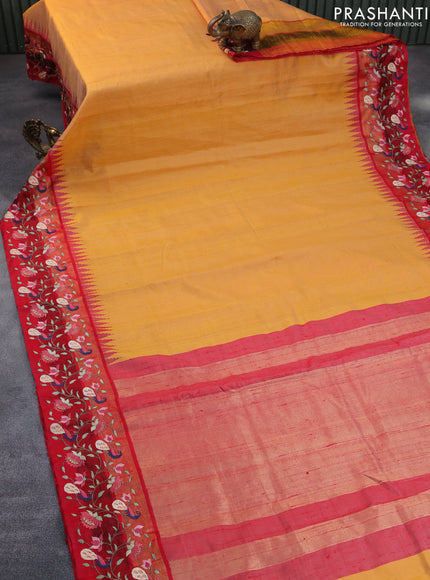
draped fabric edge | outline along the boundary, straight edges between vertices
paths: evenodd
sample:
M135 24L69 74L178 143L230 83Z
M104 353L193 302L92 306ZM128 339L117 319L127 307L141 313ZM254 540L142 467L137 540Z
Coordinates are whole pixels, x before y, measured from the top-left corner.
M429 256L430 222L430 164L421 148L410 112L407 69L407 46L399 40L391 44L354 52L351 56L355 73L348 99L349 108L351 116L350 128L362 163L373 180L382 197L394 205L398 217L410 229L421 249Z
M160 578L170 577L159 542L159 536L146 490L107 367L68 248L58 213L52 199L52 160L50 154L36 168L1 223L9 270L36 387L41 418L76 577L87 577L90 565L95 578L105 568L131 572L136 577L144 577L145 570L139 575L137 562L146 561L146 570L161 573ZM103 519L111 539L110 546L105 540L99 544L93 540Z
M119 404L118 397L109 374L106 354L109 350L109 340L100 335L101 322L95 325L94 318L98 304L89 304L89 294L81 281L86 262L79 260L80 251L66 233L67 208L61 203L63 184L60 138L56 145L35 169L0 223L12 285L32 371L35 381L41 419L76 578L95 578L107 570L141 579L152 573L161 578L172 578L162 547L150 501ZM49 41L43 30L25 26L25 33L28 77L57 85L60 89L65 128L69 125L78 109L76 100L64 82ZM100 512L110 541L94 541L101 524ZM62 207L62 216L56 207Z
M90 315L86 295L74 266L86 267L69 252L69 243L54 201L58 193L55 189L61 182L60 143L35 170L1 223L9 269L36 385L42 421L68 540L77 577L95 577L107 567L131 572L133 578L144 578L151 573L159 573L161 578L172 577L163 549L150 503L104 355L104 345L96 329L99 325ZM406 49L402 43L397 43L354 52L351 56L352 71L366 71L374 84L364 86L356 77L350 92L351 127L367 169L376 176L381 194L398 209L399 218L412 228L418 242L425 251L429 252L430 210L426 195L430 179L423 171L429 172L430 167L419 146L409 109L407 92ZM76 111L76 104L61 79L61 72L49 51L49 42L42 33L27 29L28 46L37 42L45 56L35 64L30 57L29 77L57 84L61 87L65 124L69 123ZM100 508L111 530L112 544L98 543L93 538L100 525ZM409 137L398 158L393 158L393 151L403 140L407 133Z
M52 84L56 85L60 90L63 113L63 120L65 129L68 126L76 113L78 106L77 100L65 83L62 75L61 68L54 58L50 42L47 40L48 35L46 30L33 24L34 25L25 27L25 49L27 61L27 72L30 79Z
M221 51L231 58L235 62L257 61L264 60L271 60L293 56L302 56L318 54L330 54L342 52L348 52L352 50L360 51L367 47L377 48L383 44L389 44L397 40L394 36L382 35L378 38L372 38L355 43L351 42L348 46L341 44L345 37L340 36L331 48L320 48L317 46L321 43L321 39L324 35L324 31L321 31L320 35L317 35L311 44L310 40L307 48L300 47L296 50L297 44L294 44L283 52L276 53L276 51L272 51L273 53L269 55L269 50L264 51L252 51L240 53L234 52L229 46L225 47L220 47ZM382 36L388 37L385 40Z

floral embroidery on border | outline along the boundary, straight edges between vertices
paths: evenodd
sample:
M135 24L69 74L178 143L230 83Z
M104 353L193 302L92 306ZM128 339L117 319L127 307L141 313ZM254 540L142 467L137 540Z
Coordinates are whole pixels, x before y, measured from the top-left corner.
M359 63L361 79L359 96L363 130L364 135L368 135L367 139L368 151L379 172L397 199L403 203L408 213L423 232L430 238L430 165L420 148L410 113L407 74L407 48L402 42L392 44L360 52Z
M49 155L35 170L1 223L12 281L37 388L45 434L52 465L77 575L87 578L90 571L95 579L152 580L169 577L158 544L158 538L139 478L132 472L133 458L111 386L86 310L52 197L50 159Z
M65 127L71 122L77 110L77 105L70 92L64 85L62 78L61 72L54 60L50 44L40 35L26 28L25 33L25 49L27 61L27 70L28 76L32 79L54 84L59 87L62 101L64 123Z

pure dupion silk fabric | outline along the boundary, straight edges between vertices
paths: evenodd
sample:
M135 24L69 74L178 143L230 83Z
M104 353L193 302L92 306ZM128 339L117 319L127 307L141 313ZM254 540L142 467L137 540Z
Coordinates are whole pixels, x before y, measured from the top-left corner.
M407 54L404 45L391 36L346 30L276 0L232 1L229 10L252 8L263 17L263 49L242 55L225 54L205 35L207 20L224 8L218 1L75 0L72 11L59 0L42 0L25 14L29 76L61 85L67 129L48 156L39 164L1 223L11 276L38 391L43 424L76 575L80 579L292 579L419 580L430 577L429 423L430 325L429 199L430 167L419 146L408 107Z

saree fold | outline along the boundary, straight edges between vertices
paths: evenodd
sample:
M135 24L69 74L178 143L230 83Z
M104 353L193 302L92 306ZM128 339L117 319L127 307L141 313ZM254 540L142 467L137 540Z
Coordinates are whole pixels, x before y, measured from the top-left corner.
M419 146L409 109L406 47L394 37L338 27L276 0L232 0L230 10L253 9L263 17L262 50L226 56L205 34L207 21L223 8L217 0L150 0L75 1L73 16L60 0L42 0L25 14L29 76L61 86L66 131L32 174L1 223L9 269L35 379L46 439L77 579L296 579L413 580L429 578L430 472L425 458L429 447L430 327L429 268L430 166Z
M282 58L296 54L310 54L327 53L376 46L397 40L393 36L363 29L359 29L323 19L305 12L291 5L285 5L281 10L272 0L236 0L236 8L242 10L252 10L262 15L262 24L259 49L241 52L234 52L228 42L222 49L229 57L236 61ZM219 13L226 7L221 0L194 0L195 4L208 23L215 14Z

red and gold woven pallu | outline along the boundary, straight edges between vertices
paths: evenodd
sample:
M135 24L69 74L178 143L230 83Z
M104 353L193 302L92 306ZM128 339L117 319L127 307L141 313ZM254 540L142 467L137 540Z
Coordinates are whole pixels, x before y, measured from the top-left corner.
M10 271L39 397L42 420L77 578L208 580L287 579L421 580L430 576L430 469L427 457L430 446L430 318L429 205L430 167L420 148L409 111L406 48L392 36L340 27L275 0L233 0L227 8L220 1L128 0L75 0L72 12L61 0L42 0L25 14L29 76L61 85L67 129L35 170L1 223ZM253 9L264 19L261 50L226 56L205 34L207 21L222 9Z

